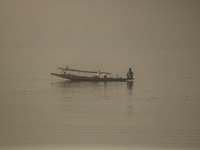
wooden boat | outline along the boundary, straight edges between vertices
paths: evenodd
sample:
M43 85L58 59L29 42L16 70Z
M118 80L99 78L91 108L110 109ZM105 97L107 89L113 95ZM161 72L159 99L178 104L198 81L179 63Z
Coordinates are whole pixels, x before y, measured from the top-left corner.
M73 81L86 81L101 82L99 81L106 82L113 81L117 82L130 81L134 80L133 76L133 72L132 75L132 77L128 77L128 75L129 71L127 74L127 78L118 77L118 74L115 78L112 74L112 73L107 72L93 71L89 71L76 69L72 69L67 66L68 67L64 68L59 67L57 68L63 71L59 73L49 73L52 75L63 78ZM85 74L89 73L92 74L96 74L92 76L83 75L79 75L81 73L85 73ZM71 72L77 72L78 74L78 75L74 74L71 74ZM130 72L130 69L129 70Z

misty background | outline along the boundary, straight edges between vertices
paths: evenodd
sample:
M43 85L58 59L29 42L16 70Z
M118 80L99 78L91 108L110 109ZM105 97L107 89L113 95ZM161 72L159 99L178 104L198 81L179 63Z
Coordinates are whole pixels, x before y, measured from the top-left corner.
M57 71L56 67L65 67L68 65L73 68L92 70L99 70L117 73L124 78L129 66L133 68L136 80L143 79L147 79L151 80L157 78L161 79L170 78L200 78L200 72L199 66L200 62L200 1L196 0L98 0L0 0L0 76L1 80L12 79L51 79L50 72Z
M200 0L195 0L0 0L0 149L68 149L127 149L189 149L200 149L200 65ZM57 67L67 67L84 70L96 70L117 73L124 78L130 66L133 70L135 81L131 82L62 82L66 80L50 76L51 72L58 72Z

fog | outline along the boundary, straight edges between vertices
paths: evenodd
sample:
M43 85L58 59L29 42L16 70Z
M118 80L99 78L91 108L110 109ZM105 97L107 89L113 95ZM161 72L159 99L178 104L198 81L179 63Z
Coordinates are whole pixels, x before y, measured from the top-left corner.
M10 79L48 79L52 77L48 74L56 69L58 66L63 67L68 66L74 68L92 70L99 70L117 73L121 76L124 76L130 66L134 69L136 79L159 78L196 78L200 77L200 71L199 67L200 61L200 2L196 0L142 0L75 0L0 0L0 76L1 80Z

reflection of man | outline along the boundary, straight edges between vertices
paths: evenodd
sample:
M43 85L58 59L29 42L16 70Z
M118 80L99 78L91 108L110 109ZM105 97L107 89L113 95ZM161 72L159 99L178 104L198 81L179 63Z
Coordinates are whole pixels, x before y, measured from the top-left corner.
M129 70L127 74L127 79L133 79L133 73L131 68L129 68Z
M134 88L133 87L133 81L128 81L127 83L127 87L130 89Z

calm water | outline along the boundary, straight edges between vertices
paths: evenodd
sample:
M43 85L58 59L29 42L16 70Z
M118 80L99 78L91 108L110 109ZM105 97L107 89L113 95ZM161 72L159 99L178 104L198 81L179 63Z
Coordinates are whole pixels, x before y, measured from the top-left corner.
M8 80L0 81L0 149L112 149L189 149L200 149L200 86L200 81L196 79L184 78L186 79L145 81L125 82L113 82L109 83L97 82L70 82L51 80Z

